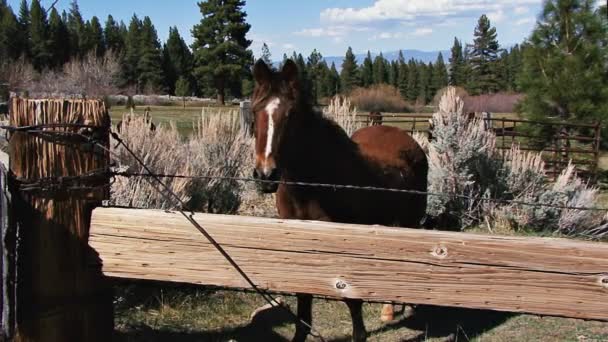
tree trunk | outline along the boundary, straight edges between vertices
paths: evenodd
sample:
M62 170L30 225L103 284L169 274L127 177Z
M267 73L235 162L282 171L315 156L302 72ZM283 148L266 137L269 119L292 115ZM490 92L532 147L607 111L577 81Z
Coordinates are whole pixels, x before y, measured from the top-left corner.
M217 101L220 105L224 106L225 104L225 84L224 79L219 79L217 82Z

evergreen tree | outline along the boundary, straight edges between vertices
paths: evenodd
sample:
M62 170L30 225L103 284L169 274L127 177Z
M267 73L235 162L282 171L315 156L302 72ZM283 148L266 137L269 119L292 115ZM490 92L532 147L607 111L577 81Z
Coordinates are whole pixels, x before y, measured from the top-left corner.
M448 76L446 67L443 56L440 52L434 65L433 72L430 89L430 94L432 97L441 89L442 89L448 85Z
M178 80L176 82L174 86L175 91L175 95L178 96L182 97L183 103L183 107L186 108L186 102L185 97L189 96L191 91L190 81L186 78L182 76L180 76Z
M66 63L70 59L69 33L66 25L55 8L52 8L49 18L49 46L51 54L51 67L59 67Z
M265 43L263 43L263 45L261 49L261 58L267 65L271 70L274 69L273 63L272 62L271 53L270 53L268 45Z
M13 12L11 7L7 5L3 5L0 9L0 64L4 61L14 60L20 56L21 52L19 48L21 45L19 40L20 38L19 32L20 32L19 26L17 18Z
M345 55L342 65L342 69L340 73L341 93L347 93L349 92L358 85L357 69L358 69L356 58L353 52L351 47L349 47Z
M19 49L22 55L29 58L30 56L30 32L31 20L30 11L26 0L21 0L20 5L18 20L19 33L19 37L18 41L20 42Z
M324 77L323 72L324 72L322 64L323 60L321 53L314 49L311 53L307 60L306 67L311 84L312 89L311 89L313 97L313 103L317 103L318 99L323 96L322 91L322 87L321 85ZM327 65L325 63L325 70L328 71Z
M68 16L67 25L69 33L70 44L71 52L71 57L79 57L83 56L87 52L82 49L85 38L85 23L80 12L78 4L76 0L71 3Z
M419 93L419 82L418 84L419 70L418 65L412 58L408 63L407 90L407 99L412 102L414 102L418 99Z
M163 84L162 61L162 56L159 42L156 30L149 17L145 16L142 25L140 39L140 51L141 55L137 64L138 78L138 83L144 90L155 92L160 91Z
M105 52L105 45L103 31L99 19L94 15L85 25L85 34L84 43L85 47L81 53L87 53L94 50L97 56L103 56Z
M519 109L530 118L537 119L556 117L563 119L595 120L608 118L608 50L607 46L608 28L603 17L594 11L595 0L547 0L539 19L524 48L523 69L518 80L518 84L526 95Z
M191 82L192 65L193 61L192 54L184 40L180 35L176 26L169 29L169 36L166 43L163 48L163 68L166 86L170 94L176 92L175 86L178 79L183 78L190 82Z
M195 39L192 46L194 53L196 75L201 80L203 75L212 75L213 85L217 92L218 103L225 104L224 98L226 87L232 81L239 80L245 73L250 73L253 57L252 52L248 49L252 42L246 39L246 35L250 28L249 24L245 21L247 14L243 11L244 1L238 0L210 0L198 3L203 18L199 24L194 26L192 33Z
M140 48L142 25L143 25L140 19L134 14L129 25L125 40L125 49L124 58L122 58L121 68L122 72L122 86L132 85L136 86L136 91L140 91L141 87L138 83L138 73L137 66L141 55Z
M407 99L408 97L408 80L409 74L408 65L405 61L404 55L400 49L399 53L398 62L397 60L399 70L398 77L398 87L402 98Z
M39 0L32 0L31 4L30 13L31 20L29 34L30 32L30 40L29 44L32 64L37 70L41 70L49 65L51 60L51 54L49 45L48 30L48 23L45 10L41 6Z
M390 64L389 75L388 80L390 85L394 86L396 88L400 87L399 86L399 65L398 61L392 61Z
M105 25L103 34L106 47L109 50L111 50L120 55L121 55L124 49L125 45L123 33L121 31L121 27L114 19L111 15L108 15ZM125 23L121 23L123 27Z
M475 94L496 92L500 87L497 72L497 65L498 55L500 51L497 37L496 28L491 26L490 20L483 14L479 19L476 27L474 33L475 38L473 44L469 45L470 51L469 61L472 73L472 84L469 84L469 89Z
M330 96L330 97L334 96L340 92L340 86L341 80L340 75L337 70L334 63L332 62L331 66L328 71L326 75L324 83L326 90L326 96Z
M466 86L466 67L463 49L461 42L455 37L453 46L451 50L450 65L450 70L449 81L450 85L457 86Z
M364 87L368 87L372 85L373 83L373 62L372 60L370 51L368 51L367 55L363 62L361 66L360 73L361 85Z
M373 84L384 84L388 83L388 70L387 65L388 63L384 57L382 53L375 57L372 67L373 69Z

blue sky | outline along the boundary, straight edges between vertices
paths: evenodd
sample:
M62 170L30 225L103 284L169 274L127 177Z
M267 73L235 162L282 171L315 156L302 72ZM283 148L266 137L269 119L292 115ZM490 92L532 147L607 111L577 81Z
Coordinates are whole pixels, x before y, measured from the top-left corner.
M249 33L249 39L253 40L252 49L257 56L264 41L268 44L274 59L280 59L283 53L290 53L295 50L307 56L315 47L325 56L342 56L350 45L357 54L369 50L373 52L415 49L426 51L450 49L455 35L466 42L472 41L473 30L481 13L487 14L497 29L499 42L504 46L520 42L530 34L541 7L541 0L312 0L298 1L276 0L249 0L245 7L252 28ZM96 14L104 23L108 14L127 23L135 12L139 17L150 16L163 42L167 38L169 26L176 26L189 44L192 40L190 30L201 18L196 1L175 0L171 1L149 0L79 0L79 6L86 20ZM68 9L71 0L59 0L58 9ZM8 0L14 11L18 12L19 0ZM53 0L41 0L44 6L49 6Z

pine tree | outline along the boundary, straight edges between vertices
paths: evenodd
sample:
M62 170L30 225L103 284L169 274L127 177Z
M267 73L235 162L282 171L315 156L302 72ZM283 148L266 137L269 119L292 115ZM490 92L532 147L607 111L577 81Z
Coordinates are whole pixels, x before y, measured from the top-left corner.
M31 4L30 13L31 22L30 27L30 44L29 42L32 65L38 70L41 70L49 65L51 60L51 54L49 46L48 31L48 23L45 10L41 6L39 0L32 0Z
M86 52L82 47L84 43L85 37L85 23L80 12L78 4L76 0L71 3L68 16L67 25L69 32L71 55L73 57L82 57Z
M535 119L543 119L549 117L557 117L561 119L600 120L608 117L608 57L608 28L605 21L594 9L595 0L547 0L536 26L526 43L523 54L523 70L518 80L518 84L526 95L519 109L529 117Z
M2 12L0 15L0 60L0 64L5 61L13 60L19 57L21 53L19 49L20 44L19 25L17 19L10 6L4 5L0 10Z
M440 52L434 65L434 66L430 89L431 91L431 96L434 96L438 91L442 89L448 85L448 76L446 67L443 56Z
M51 67L59 67L66 63L70 59L69 33L66 25L55 8L52 8L49 18L49 46L51 53Z
M20 5L18 20L19 33L19 37L18 41L20 42L19 49L22 55L28 58L30 57L30 32L31 20L30 11L26 0L21 0Z
M369 52L368 50L367 55L362 64L360 69L360 73L361 85L364 87L368 87L372 85L373 83L373 63L370 51Z
M274 69L274 67L272 61L271 54L268 45L265 43L263 43L263 45L261 49L261 58L267 65L270 69Z
M471 67L472 75L472 82L468 88L475 94L496 92L499 88L499 81L497 73L497 61L500 50L497 38L496 28L491 26L490 20L483 14L479 19L476 27L474 33L475 38L473 44L468 46L470 58L469 62Z
M142 21L134 14L129 25L125 40L125 53L121 63L122 77L122 87L132 85L136 86L136 91L140 91L141 87L138 83L138 72L137 67L141 54L140 48L141 42Z
M253 58L253 54L249 48L251 41L246 39L246 35L250 28L249 24L245 21L247 14L243 11L244 1L238 0L210 0L198 3L203 18L199 24L194 26L192 33L195 39L192 46L195 60L195 73L200 81L206 75L211 75L213 85L217 92L218 102L223 105L226 87L229 83L240 79L242 75L249 73Z
M418 99L419 93L419 84L418 80L419 76L419 68L417 63L412 59L408 62L407 91L407 99L412 102L414 102Z
M315 48L307 59L306 67L311 84L312 89L311 89L313 97L312 96L313 103L317 103L318 99L323 96L322 91L323 71L324 71L322 66L323 58L320 52L318 52ZM325 63L325 69L328 69Z
M356 58L353 52L351 47L349 47L345 55L342 65L342 69L340 73L341 93L348 93L358 85L357 69L358 69Z
M408 97L408 80L409 74L408 65L405 61L404 55L400 49L398 59L397 63L398 63L399 72L398 87L402 98L407 99Z
M89 22L88 20L85 26L85 47L86 45L85 52L95 51L97 56L103 56L106 50L104 41L103 30L100 23L99 19L94 15Z
M108 15L105 25L103 35L107 50L111 50L120 55L121 55L123 51L125 46L124 37L121 32L121 28L111 15ZM124 23L121 24L124 26Z
M184 40L180 35L176 26L169 29L169 36L166 43L163 48L163 71L167 88L170 94L176 92L175 86L178 79L183 78L190 82L191 82L192 65L193 61L192 54Z
M390 84L396 88L400 87L399 86L399 65L398 61L393 61L390 63L389 76L389 84Z
M149 92L160 92L163 85L162 60L162 56L159 42L156 30L149 17L145 16L142 25L140 39L140 51L141 55L137 64L138 78L138 83L142 88Z
M191 90L190 81L186 78L182 76L180 76L178 80L176 82L174 86L175 91L175 95L178 96L182 97L183 103L183 107L186 108L186 102L185 97L189 96Z
M450 85L455 86L460 86L464 87L466 84L466 67L463 49L461 42L455 37L453 46L451 50L450 65L450 70L449 81Z
M331 66L328 73L326 74L325 85L326 90L327 94L326 96L334 96L340 92L340 86L341 80L340 75L337 70L335 65L336 64L332 62Z
M375 57L372 67L373 71L373 84L384 84L388 83L388 70L387 65L388 63L384 57L382 53Z

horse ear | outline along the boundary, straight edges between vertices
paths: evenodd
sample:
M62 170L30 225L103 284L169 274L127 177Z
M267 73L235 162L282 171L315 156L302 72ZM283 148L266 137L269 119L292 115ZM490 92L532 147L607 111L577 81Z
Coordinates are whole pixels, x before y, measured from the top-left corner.
M254 79L257 83L261 85L270 83L271 79L271 71L266 64L262 59L259 59L254 66L253 73Z
M294 97L297 97L298 93L298 68L296 64L292 60L288 59L285 63L283 67L281 72L284 79L291 89Z
M297 82L298 78L298 68L296 64L290 59L288 59L285 63L281 71L285 80L289 83L293 83Z

